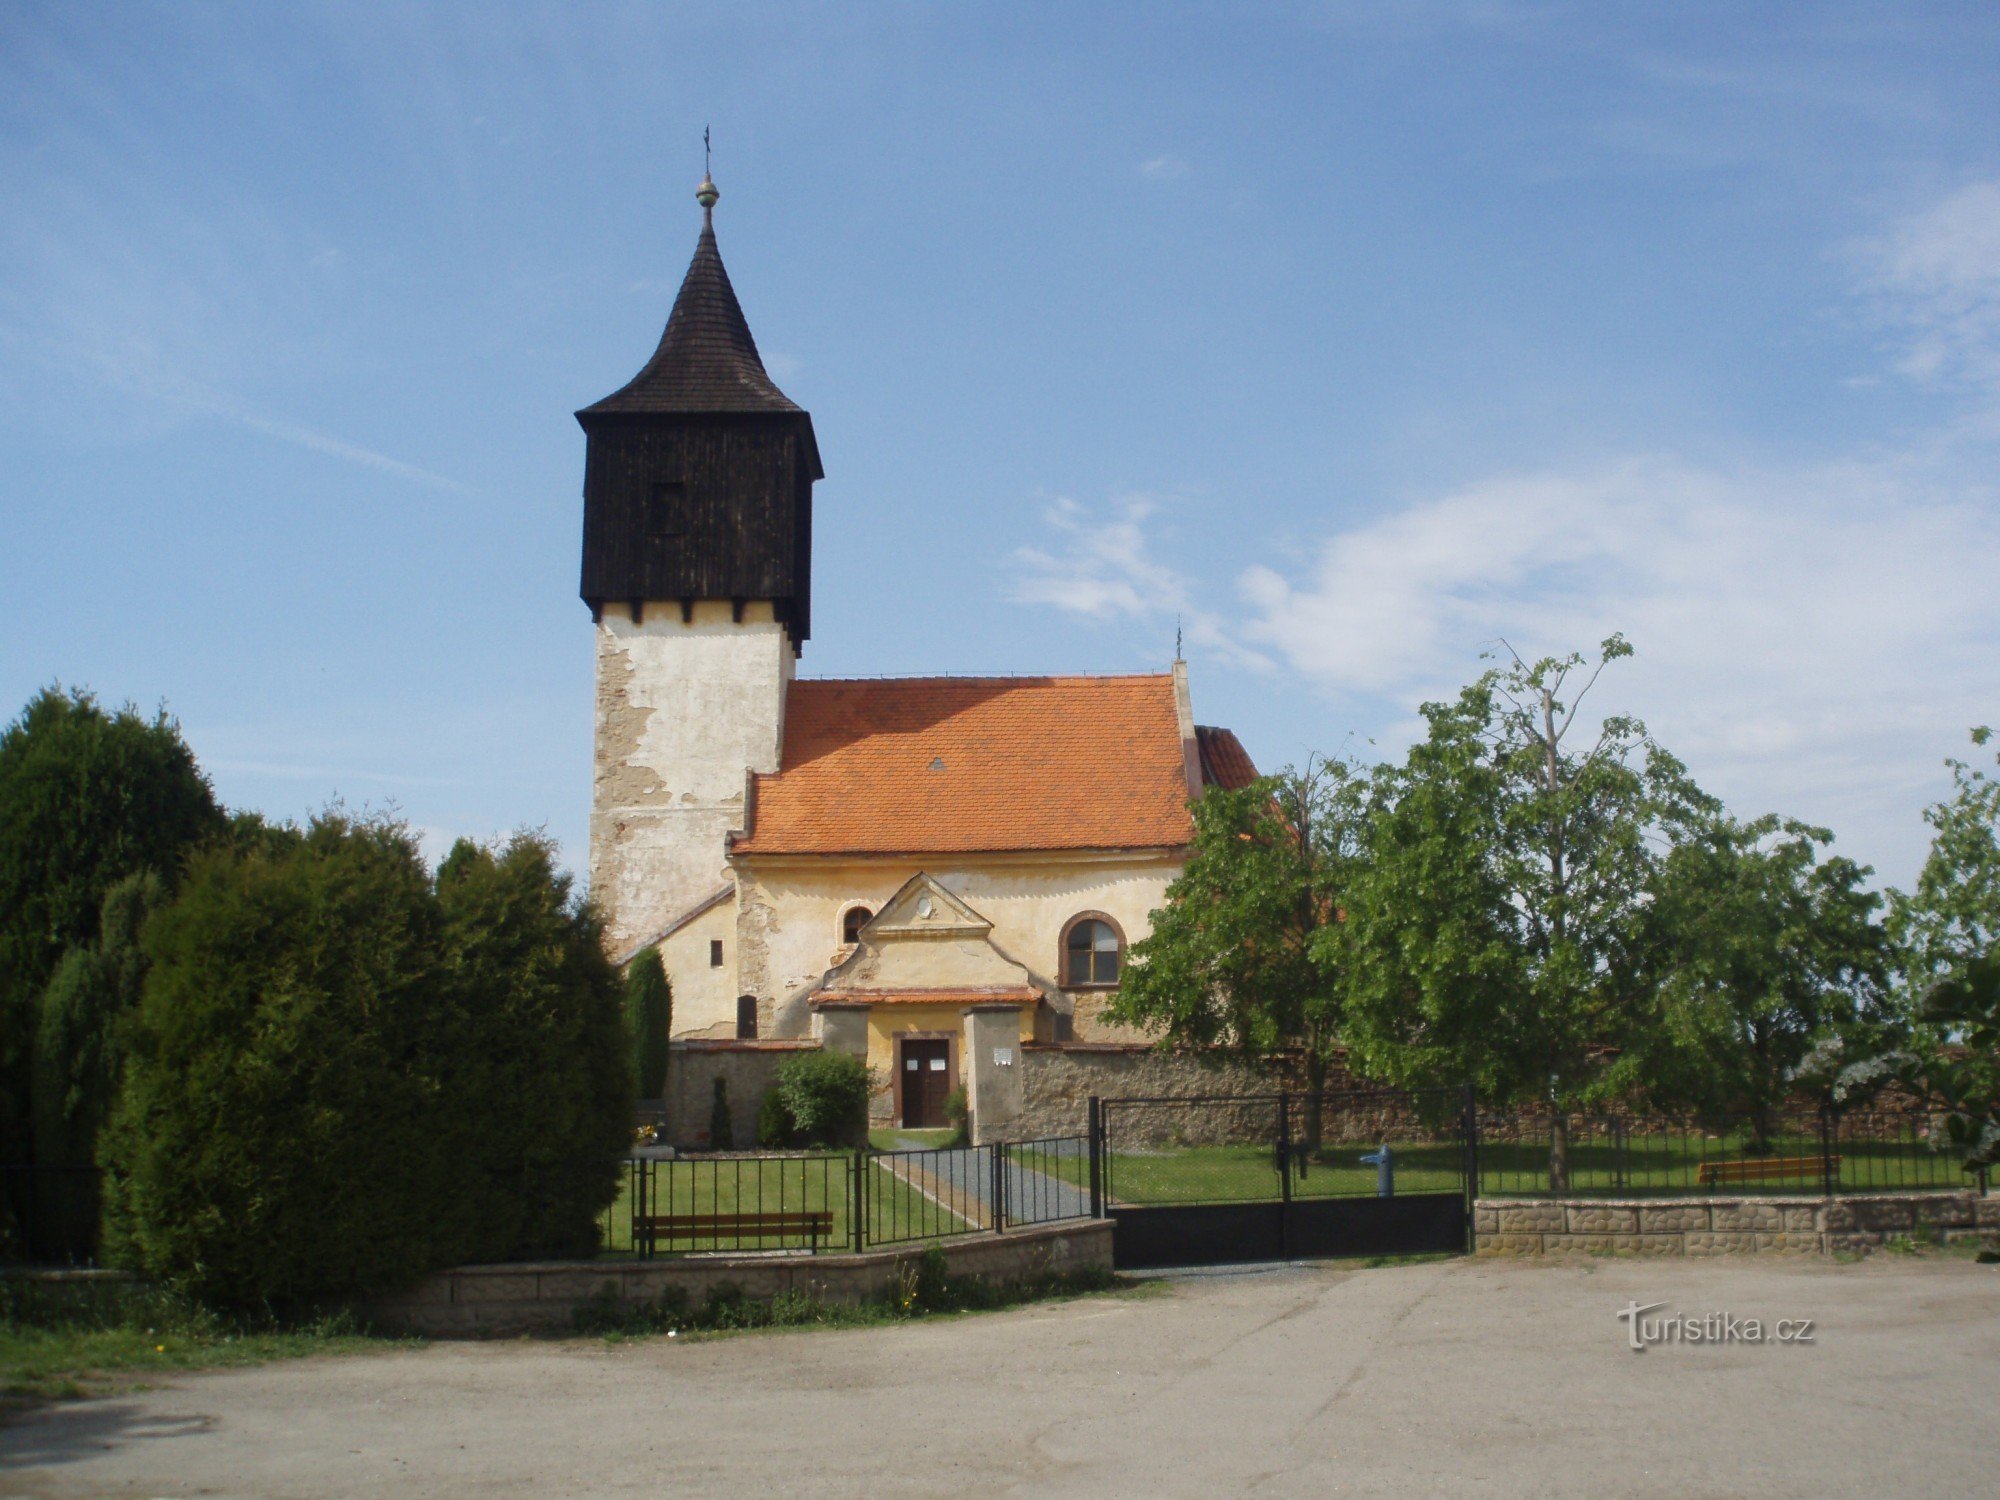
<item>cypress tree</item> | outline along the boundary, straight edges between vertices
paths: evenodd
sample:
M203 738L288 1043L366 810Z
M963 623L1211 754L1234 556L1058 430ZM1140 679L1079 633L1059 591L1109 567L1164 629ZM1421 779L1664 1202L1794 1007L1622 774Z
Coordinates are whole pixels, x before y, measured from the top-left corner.
M643 1100L663 1100L668 1069L672 998L670 985L658 948L648 947L632 961L626 978L625 1013L631 1037L638 1097Z

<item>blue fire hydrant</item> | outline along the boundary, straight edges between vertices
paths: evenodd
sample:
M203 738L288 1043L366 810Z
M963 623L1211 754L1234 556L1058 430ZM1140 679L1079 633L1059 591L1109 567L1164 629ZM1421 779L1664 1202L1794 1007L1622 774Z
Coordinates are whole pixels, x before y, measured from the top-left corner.
M1377 1168L1377 1196L1384 1198L1393 1197L1394 1191L1393 1162L1391 1148L1384 1144L1374 1153L1363 1155L1358 1159L1364 1164L1374 1164Z

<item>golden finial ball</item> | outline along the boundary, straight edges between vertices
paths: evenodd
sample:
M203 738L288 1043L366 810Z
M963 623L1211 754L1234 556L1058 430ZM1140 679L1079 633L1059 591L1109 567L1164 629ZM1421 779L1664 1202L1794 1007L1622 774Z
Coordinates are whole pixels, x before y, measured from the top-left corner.
M711 209L719 199L719 191L711 179L706 175L696 190L697 201L705 209Z

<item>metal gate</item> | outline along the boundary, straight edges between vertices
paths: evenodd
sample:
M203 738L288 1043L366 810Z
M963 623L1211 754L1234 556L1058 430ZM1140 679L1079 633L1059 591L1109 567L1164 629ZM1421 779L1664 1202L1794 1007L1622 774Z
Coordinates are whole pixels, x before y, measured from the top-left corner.
M1468 1248L1472 1185L1477 1179L1476 1122L1466 1090L1429 1090L1090 1100L1092 1206L1114 1221L1114 1262L1121 1269L1340 1256L1463 1251Z

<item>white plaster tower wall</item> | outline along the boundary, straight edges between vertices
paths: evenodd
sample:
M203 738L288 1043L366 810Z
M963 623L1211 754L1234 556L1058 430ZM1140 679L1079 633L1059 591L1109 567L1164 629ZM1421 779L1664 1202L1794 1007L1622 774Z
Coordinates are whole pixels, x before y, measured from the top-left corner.
M678 600L644 605L636 622L628 605L606 602L596 629L595 769L590 837L590 889L606 917L611 950L620 956L652 938L734 880L727 863L727 835L745 826L748 774L776 772L782 747L784 706L796 659L793 643L767 600L742 604L711 600L695 602L686 621Z

